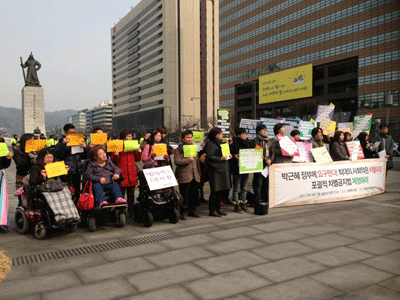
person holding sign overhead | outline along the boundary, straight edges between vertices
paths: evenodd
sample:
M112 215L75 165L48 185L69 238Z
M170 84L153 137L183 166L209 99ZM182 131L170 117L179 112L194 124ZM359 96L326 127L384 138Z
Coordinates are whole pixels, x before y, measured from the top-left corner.
M128 212L131 217L133 217L134 201L134 197L135 189L138 184L138 174L139 170L136 164L139 160L140 162L142 153L140 146L136 151L125 152L114 151L111 155L111 159L114 164L121 170L124 180L120 183L120 187L122 195L125 196L125 191L127 195ZM133 134L131 130L127 129L122 129L119 134L119 139L125 141L131 141L133 138Z
M148 142L145 147L143 151L142 158L142 162L144 163L148 162L152 162L154 163L156 167L169 165L170 158L169 157L166 150L162 156L159 156L155 153L154 148L155 145L160 145L161 147L162 141L162 135L160 131L156 130L154 130L151 135Z
M344 133L341 131L336 131L333 138L333 142L332 146L331 153L330 152L333 161L337 161L350 160L350 157L348 156L348 152L344 142Z
M181 220L187 220L187 215L199 218L202 215L196 211L196 207L199 201L199 195L198 190L201 177L200 170L200 162L197 153L197 145L193 145L193 134L191 130L186 130L181 133L182 144L177 147L174 151L174 161L176 166L176 170L175 174L179 185L179 190L183 198L183 203L181 207Z
M33 165L33 161L36 157L38 155L34 152L25 153L26 141L35 139L33 134L24 134L21 138L18 145L14 149L14 153L13 158L16 165L16 180L15 185L16 189L22 187L22 179L26 176Z
M223 155L223 150L221 146L221 143L223 139L223 134L221 128L215 127L209 131L208 138L209 139L205 147L206 157L206 166L211 192L209 200L209 216L220 217L227 214L221 210L221 199L227 198L231 185L229 166L228 160L232 158L232 154ZM228 151L229 153L229 146Z
M83 171L83 165L82 160L87 158L88 151L86 147L86 143L82 140L80 140L80 136L76 135L79 138L78 145L74 146L69 146L66 144L70 143L70 138L67 137L68 135L75 136L75 125L68 123L63 128L64 132L59 141L56 145L54 154L57 160L66 162L64 163L70 167L68 172L69 178L75 190L76 201L78 201L80 196L81 184L81 175Z
M281 147L279 142L279 138L284 138L285 136L285 125L281 123L275 124L273 133L277 136L272 139L271 144L271 148L272 152L271 157L272 164L287 163L291 163L292 161L293 155L287 156L283 155Z

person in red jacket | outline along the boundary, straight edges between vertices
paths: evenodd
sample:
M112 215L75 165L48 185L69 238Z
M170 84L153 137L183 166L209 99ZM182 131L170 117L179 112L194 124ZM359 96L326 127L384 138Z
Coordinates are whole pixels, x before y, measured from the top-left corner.
M123 196L125 196L125 191L127 194L128 213L133 218L134 196L135 188L138 184L138 178L137 176L139 171L136 162L141 160L142 151L140 147L137 151L129 152L119 152L117 151L111 154L111 159L118 168L121 169L124 180L120 184L120 188ZM124 140L132 140L133 137L132 132L128 129L122 129L119 134L119 139Z

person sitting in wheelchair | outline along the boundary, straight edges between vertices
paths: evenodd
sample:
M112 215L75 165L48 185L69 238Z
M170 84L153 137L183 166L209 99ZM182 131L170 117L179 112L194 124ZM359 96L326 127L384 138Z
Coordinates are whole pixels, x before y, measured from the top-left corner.
M90 151L90 156L91 160L88 165L85 174L85 179L92 181L93 185L93 190L94 196L100 208L109 204L106 199L104 195L104 191L109 191L112 198L115 204L125 204L127 203L122 194L120 188L117 184L112 181L119 180L121 176L121 170L117 167L114 164L107 156L107 154L102 147L98 146L94 146Z

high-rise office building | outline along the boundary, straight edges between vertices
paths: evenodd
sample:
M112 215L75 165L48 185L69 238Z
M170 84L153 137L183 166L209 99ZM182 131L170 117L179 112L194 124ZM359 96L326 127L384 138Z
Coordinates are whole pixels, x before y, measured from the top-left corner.
M85 134L86 130L86 115L87 109L86 109L79 111L75 114L67 118L67 122L70 123L72 123L75 127L75 131L78 133Z
M312 0L308 1L294 0L220 0L220 105L235 112L237 122L241 118L278 117L308 117L316 113L317 104L335 104L337 115L344 122L347 118L350 122L354 116L372 113L375 127L380 123L389 121L391 133L400 136L399 107L400 68L399 51L400 21L399 0ZM313 69L313 97L259 104L258 78L263 75L301 66L312 63ZM393 105L388 110L385 106L385 99L389 100L393 99Z
M142 0L111 29L112 51L113 125L115 132L127 127L139 131L144 131L162 124L172 131L189 123L200 123L202 127L207 127L207 122L215 116L218 105L219 70L218 61L218 1L208 0Z
M93 108L86 111L86 134L88 135L92 132L94 128L100 127L105 133L111 133L113 130L112 123L113 109L112 102L111 101L107 102L102 102L97 106Z

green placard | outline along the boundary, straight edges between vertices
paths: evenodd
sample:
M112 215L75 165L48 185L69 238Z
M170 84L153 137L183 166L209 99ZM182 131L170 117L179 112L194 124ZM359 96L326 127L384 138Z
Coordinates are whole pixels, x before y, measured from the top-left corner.
M199 143L203 142L204 134L204 132L198 131L193 131L193 140L195 143Z
M240 149L239 152L239 170L240 174L253 173L261 172L263 169L263 151L262 149L258 150L254 149Z
M133 151L138 150L139 147L138 140L125 140L124 143L124 152L129 152Z
M8 156L9 152L9 151L8 147L6 143L0 143L0 157Z
M223 157L230 155L230 151L229 144L225 143L227 144L221 144L222 156L225 156Z
M192 157L190 156L196 157L198 152L198 146L196 145L184 145L183 147L184 157Z

